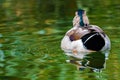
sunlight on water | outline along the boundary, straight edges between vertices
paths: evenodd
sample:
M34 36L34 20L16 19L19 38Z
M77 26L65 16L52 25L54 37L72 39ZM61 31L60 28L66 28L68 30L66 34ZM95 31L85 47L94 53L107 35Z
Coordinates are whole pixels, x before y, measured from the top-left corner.
M48 1L44 0L35 0L37 1L31 0L0 0L0 55L0 80L41 80L39 79L48 80L119 80L120 78L120 64L119 66L120 59L119 52L120 39L119 34L120 36L120 28L119 23L120 19L119 16L120 2L119 0L115 0L114 2L111 0L106 0L108 1L103 0L99 1L98 0L94 1L88 0L90 1L72 0L69 1L53 0ZM62 38L67 30L69 30L72 26L72 21L74 14L75 10L79 9L77 8L83 8L88 11L87 12L88 16L90 19L90 23L93 24L100 26L110 38L111 40L112 46L108 60L105 60L105 56L101 54L97 55L97 58L98 59L90 59L95 57L96 55L87 55L89 56L93 56L90 58L86 58L94 63L89 64L90 67L98 67L103 68L105 63L106 67L103 69L101 73L95 73L90 71L90 69L86 69L82 71L78 71L76 68L76 65L72 64L66 62L67 57L61 49L60 47L60 43ZM99 60L99 58L101 59L103 60Z

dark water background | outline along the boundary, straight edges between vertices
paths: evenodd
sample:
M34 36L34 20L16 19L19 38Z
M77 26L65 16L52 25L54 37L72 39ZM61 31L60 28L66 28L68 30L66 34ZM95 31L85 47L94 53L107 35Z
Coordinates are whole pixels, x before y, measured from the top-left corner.
M0 0L0 80L120 80L120 24L120 0ZM82 8L86 10L91 24L94 24L100 26L110 38L111 40L112 46L109 58L106 63L106 69L103 70L102 73L91 73L86 70L84 71L77 71L75 66L71 64L65 62L66 58L66 57L63 53L63 52L60 48L60 42L66 31L72 27L72 20L74 16L74 12L79 8Z

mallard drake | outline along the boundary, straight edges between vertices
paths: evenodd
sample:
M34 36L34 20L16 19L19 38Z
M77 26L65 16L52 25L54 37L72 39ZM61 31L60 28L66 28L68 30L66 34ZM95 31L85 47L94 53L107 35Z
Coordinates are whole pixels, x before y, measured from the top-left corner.
M101 28L95 25L90 25L89 20L86 14L86 11L81 9L79 11L78 9L75 13L75 17L73 19L73 26L70 30L69 29L66 33L61 42L61 48L65 53L66 55L71 56L78 58L83 58L84 56L85 55L91 52L103 51L107 51L110 50L110 40L109 38Z

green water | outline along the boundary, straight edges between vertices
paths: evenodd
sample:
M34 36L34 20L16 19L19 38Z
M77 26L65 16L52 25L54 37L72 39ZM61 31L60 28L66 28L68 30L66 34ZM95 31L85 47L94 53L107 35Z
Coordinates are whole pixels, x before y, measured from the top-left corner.
M120 20L120 16L119 18L120 12L120 1L118 0L63 0L10 0L0 0L0 80L120 80L120 54L119 56L120 48L120 25L119 27ZM110 53L109 58L106 62L106 69L103 70L102 73L92 73L87 70L83 71L80 71L76 70L76 66L65 62L66 58L67 58L64 54L64 53L60 48L60 42L66 31L70 29L72 26L72 20L74 16L74 12L79 8L83 8L88 11L87 12L91 24L94 24L100 26L110 38L112 47Z

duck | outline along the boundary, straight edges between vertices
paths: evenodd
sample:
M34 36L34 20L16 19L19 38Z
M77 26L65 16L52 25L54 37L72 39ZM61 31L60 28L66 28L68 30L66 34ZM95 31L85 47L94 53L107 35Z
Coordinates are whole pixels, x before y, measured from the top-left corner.
M110 40L106 33L99 27L100 26L90 24L90 23L85 10L81 9L80 9L76 11L75 14L74 18L73 19L73 27L66 32L64 37L62 38L61 43L61 48L67 56L71 56L76 58L83 59L84 56L92 52L106 52L110 50L111 46Z

